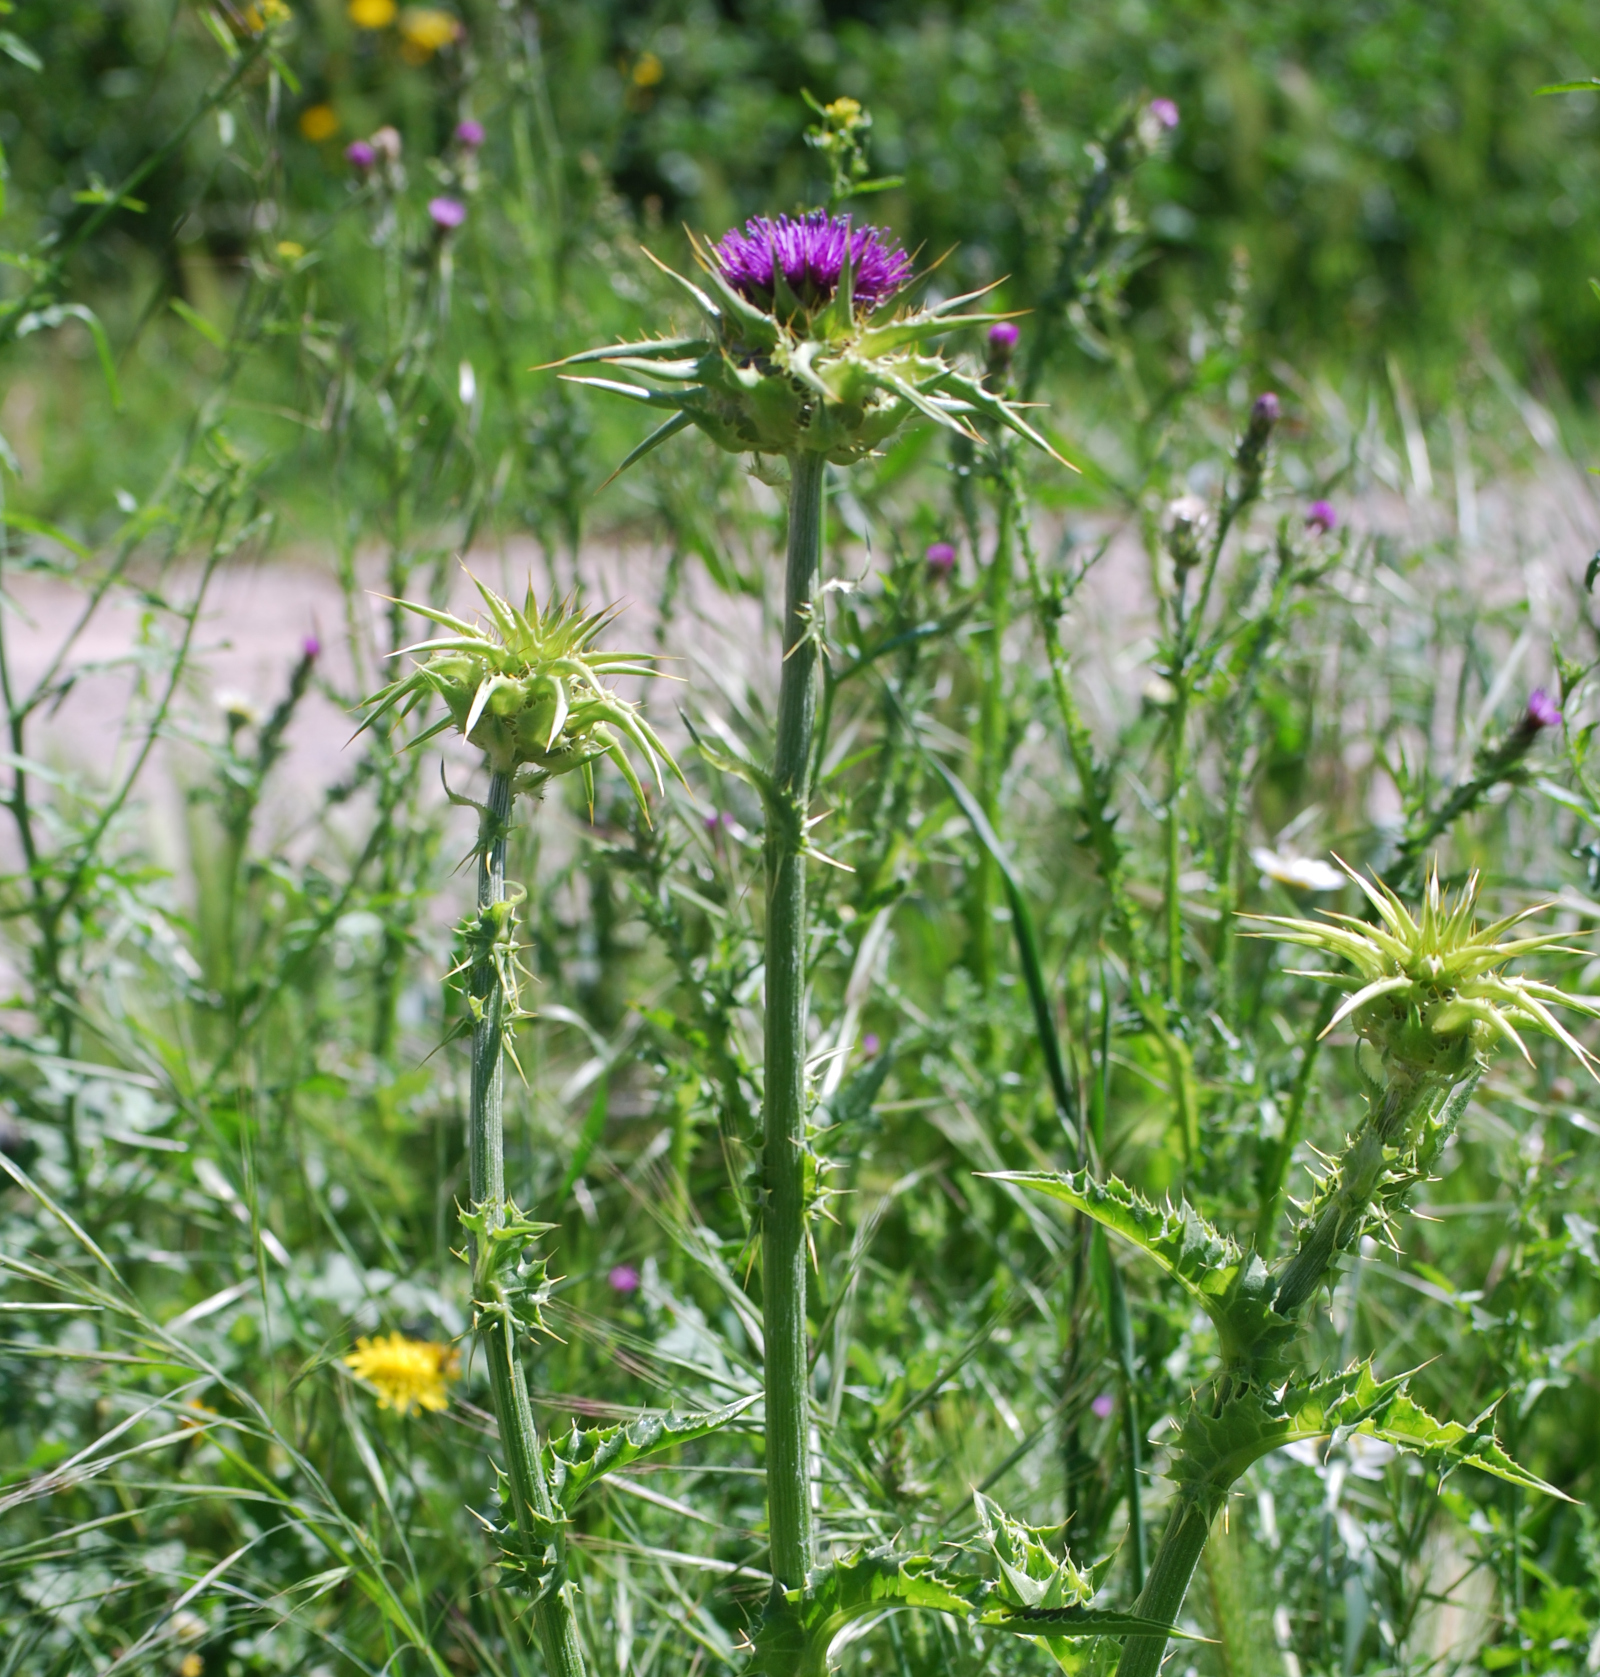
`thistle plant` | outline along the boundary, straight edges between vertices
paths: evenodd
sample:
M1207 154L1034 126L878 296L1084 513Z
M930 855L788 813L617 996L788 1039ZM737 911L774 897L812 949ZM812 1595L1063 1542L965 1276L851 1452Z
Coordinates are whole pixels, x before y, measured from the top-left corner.
M816 210L802 217L757 217L714 244L690 237L706 286L665 270L688 294L703 319L698 334L601 347L568 358L561 366L604 363L650 383L569 374L577 381L670 414L628 457L619 471L692 424L726 450L786 461L789 492L781 677L774 759L760 783L766 814L766 899L762 1243L767 1479L772 1571L780 1592L804 1589L814 1566L806 1340L808 1131L806 977L806 880L821 621L815 600L823 545L825 470L866 458L908 420L920 418L977 441L979 420L1010 430L1051 455L1056 453L1014 405L971 372L926 347L955 330L996 322L995 314L966 311L982 291L919 308L901 301L913 273L910 259L883 230Z
M1392 890L1345 869L1371 905L1373 922L1336 912L1319 921L1258 916L1268 935L1334 957L1355 970L1316 969L1303 976L1349 989L1327 1029L1348 1021L1376 1061L1361 1123L1300 1208L1291 1252L1270 1271L1260 1254L1219 1233L1187 1201L1157 1207L1114 1178L1100 1182L1089 1173L1003 1173L1003 1178L1060 1200L1135 1245L1169 1274L1212 1319L1220 1364L1183 1421L1169 1474L1177 1487L1163 1539L1134 1611L1151 1620L1176 1619L1214 1518L1249 1464L1290 1442L1358 1432L1422 1456L1442 1471L1467 1464L1521 1487L1560 1495L1517 1464L1497 1443L1490 1415L1469 1426L1433 1419L1406 1394L1407 1375L1380 1380L1367 1360L1322 1378L1312 1373L1303 1346L1311 1303L1336 1279L1341 1258L1369 1234L1398 1247L1398 1215L1412 1189L1427 1179L1493 1052L1507 1042L1527 1057L1524 1030L1553 1035L1592 1073L1595 1060L1552 1011L1558 1007L1600 1017L1600 1002L1504 969L1510 962L1560 946L1560 934L1504 935L1542 910L1534 907L1479 927L1475 918L1480 883L1475 873L1452 898L1431 872L1415 914ZM1131 1635L1117 1668L1120 1677L1151 1677L1161 1667L1163 1636Z
M472 1271L473 1326L487 1365L502 1459L497 1465L504 1520L488 1523L501 1546L503 1567L528 1586L550 1677L580 1677L584 1670L566 1556L566 1523L571 1501L604 1469L709 1428L705 1419L651 1422L648 1440L634 1428L614 1428L585 1445L591 1471L575 1480L564 1456L538 1436L521 1359L521 1344L546 1330L541 1309L550 1292L545 1262L532 1243L550 1226L531 1221L506 1194L503 1128L504 1063L516 1021L526 1016L520 1001L516 903L505 879L506 842L517 792L536 796L560 775L579 773L593 805L593 764L608 757L623 774L643 810L646 795L625 747L641 755L657 783L673 761L637 708L604 685L607 677L655 673L644 655L603 651L593 644L614 614L538 604L530 587L522 610L478 582L489 620L471 622L433 607L401 602L446 632L404 650L421 661L371 698L363 728L443 701L445 715L410 741L414 747L452 728L483 752L490 782L480 813L476 910L458 929L465 954L450 976L461 979L473 1047L468 1123L469 1207L462 1214ZM363 1343L350 1365L399 1407L403 1398L428 1407L442 1396L442 1362L423 1367L416 1347Z

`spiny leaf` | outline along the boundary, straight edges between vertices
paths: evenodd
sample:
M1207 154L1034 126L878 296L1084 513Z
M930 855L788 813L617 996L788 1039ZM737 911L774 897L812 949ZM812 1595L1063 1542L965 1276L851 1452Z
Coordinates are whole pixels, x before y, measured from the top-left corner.
M753 1394L713 1412L643 1416L631 1422L607 1428L581 1430L575 1425L565 1438L550 1441L545 1447L546 1465L554 1495L563 1510L570 1513L582 1496L604 1475L666 1449L715 1432L759 1401Z

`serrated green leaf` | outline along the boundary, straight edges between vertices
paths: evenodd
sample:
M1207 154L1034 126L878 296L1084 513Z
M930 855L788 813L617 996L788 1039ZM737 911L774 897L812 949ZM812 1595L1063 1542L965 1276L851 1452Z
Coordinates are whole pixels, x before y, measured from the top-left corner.
M564 1511L570 1513L585 1493L604 1475L672 1447L719 1430L758 1401L758 1395L751 1395L715 1411L689 1414L648 1415L618 1426L580 1430L575 1423L569 1435L545 1445L546 1468L554 1497Z

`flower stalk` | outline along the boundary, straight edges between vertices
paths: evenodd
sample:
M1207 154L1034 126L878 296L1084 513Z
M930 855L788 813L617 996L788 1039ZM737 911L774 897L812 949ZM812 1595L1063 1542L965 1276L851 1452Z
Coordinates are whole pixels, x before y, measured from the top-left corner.
M773 1573L788 1588L802 1585L813 1559L807 1400L805 1179L806 1131L806 913L805 840L816 702L817 650L813 625L814 596L823 540L825 459L818 453L797 451L792 457L777 744L768 797L765 855L767 880L764 1142L765 1206L762 1239L765 1357L767 1481Z

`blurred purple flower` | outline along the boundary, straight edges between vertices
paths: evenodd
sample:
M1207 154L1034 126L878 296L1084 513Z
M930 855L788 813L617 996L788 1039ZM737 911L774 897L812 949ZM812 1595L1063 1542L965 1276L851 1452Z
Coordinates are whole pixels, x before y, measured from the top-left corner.
M1543 688L1535 688L1529 696L1526 709L1526 722L1535 729L1559 726L1563 720L1562 712Z
M1264 424L1275 424L1280 417L1281 403L1276 393L1268 391L1257 396L1252 407L1252 419Z
M609 1286L615 1291L624 1294L630 1294L638 1289L640 1282L640 1275L636 1268L627 1264L622 1264L611 1269L607 1277Z
M853 297L858 304L873 307L892 296L906 284L911 274L911 259L880 230L871 226L854 227L849 215L831 216L819 210L797 219L786 216L752 218L742 230L731 229L714 249L714 256L728 285L764 308L773 305L775 269L807 309L829 301L837 288L848 253L853 272Z
M1114 1399L1109 1393L1102 1393L1093 1399L1090 1407L1095 1416L1102 1420L1107 1419L1114 1410Z
M376 162L376 152L373 146L366 141L357 139L348 145L344 154L347 162L358 171L364 173L370 170Z
M481 123L471 119L465 119L457 124L454 131L454 138L463 147L475 150L483 144L485 137L485 130Z
M938 541L929 545L925 552L925 560L929 575L933 580L940 581L947 579L953 570L957 561L957 553L953 545L944 541Z
M879 1053L881 1046L880 1040L876 1033L867 1032L862 1039L861 1047L864 1055L870 1058L875 1056Z
M1332 504L1325 500L1318 500L1313 502L1307 510L1306 523L1323 534L1332 533L1339 525L1339 516Z
M727 811L714 811L703 819L706 831L714 837L721 830L732 828L734 820L732 813Z
M466 207L461 201L450 197L436 197L430 201L427 207L430 218L441 231L448 231L458 228L464 223L467 214Z
M1014 348L1019 338L1019 328L1012 321L1002 321L990 326L987 336L991 349L999 349L1008 352Z
M1175 101L1166 97L1158 97L1151 100L1149 107L1150 113L1163 129L1174 129L1179 123L1180 117L1179 108Z
M316 659L322 651L320 640L315 634L305 636L302 646L302 657L308 661Z

